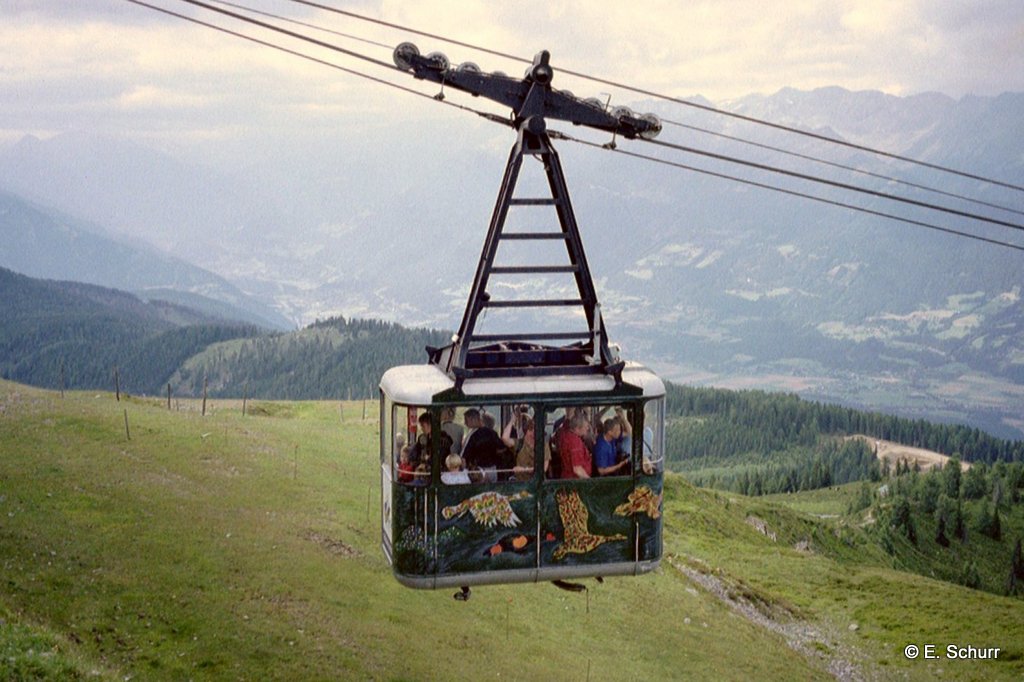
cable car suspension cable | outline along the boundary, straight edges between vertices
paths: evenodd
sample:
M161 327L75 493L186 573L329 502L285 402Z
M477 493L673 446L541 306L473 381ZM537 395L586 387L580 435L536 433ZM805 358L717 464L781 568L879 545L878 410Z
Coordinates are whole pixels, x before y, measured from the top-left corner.
M178 0L181 2L189 4L276 32L331 50L380 66L393 70L392 63L374 58L306 35L222 8L197 0Z
M672 120L663 119L663 123L730 140L837 168L957 199L967 202L1017 214L1024 215L1024 211L924 185L830 161L810 155L804 154L726 134ZM215 3L226 5L284 21L290 22L379 46L391 48L387 45L305 22L299 22L282 16L264 12L225 0L210 0ZM429 34L424 35L466 46L472 49L484 49ZM362 16L345 10L337 10L340 14L362 18ZM400 28L394 24L378 20L371 20L386 26ZM516 57L495 51L488 51L501 56L511 58Z
M840 188L856 191L936 210L1007 227L1024 230L1024 226L992 218L985 217L946 207L931 204L878 191L872 190L834 181L830 181L799 173L726 156L660 141L653 142L665 146L674 146L681 151L710 156L731 162L816 182L820 182ZM354 56L391 69L391 64L321 41L311 37L225 10L214 7L207 3L196 0L179 0L187 3L221 13L231 17L291 36L314 44L341 52L350 56ZM223 2L219 0L211 0L237 8L250 9L235 3ZM997 206L992 207L999 208L1024 215L1024 212ZM918 186L918 187L945 194L951 194L939 190ZM342 10L338 10L341 14L350 15L356 14ZM301 2L308 5L320 7L315 3ZM277 15L268 15L275 18L287 20ZM753 145L768 147L758 143L748 142ZM819 160L823 163L837 165L827 161ZM967 201L977 201L962 196ZM799 154L777 150L799 156ZM316 27L309 24L302 24L309 26ZM957 194L952 196L959 198ZM904 183L911 185L915 183ZM388 22L381 22L389 25ZM895 181L901 181L891 178Z
M352 34L338 31L329 28L279 15L225 0L209 0L213 3L226 6L256 14L281 21L317 30L341 37L353 40L378 47L386 48L389 52L393 49L393 45L369 39Z
M251 36L164 8L150 4L141 0L124 0L128 2L140 6L199 25L269 48L276 50L380 84L454 108L472 113L492 121L509 125L506 121L493 114L445 100L438 100L435 96L349 68L279 45Z
M629 151L573 137L551 129L549 133L553 139L559 139L580 144L584 146L611 151L631 157L739 183L811 200L822 203L935 230L942 232L1024 252L1024 246L985 237L908 218L784 188L683 164L652 156Z
M126 1L277 50L381 84L459 109L470 112L494 122L509 125L510 121L500 116L461 105L379 78L278 45L138 0ZM692 167L661 159L623 150L615 150L627 155L747 184L854 210L1016 249L1024 250L1016 245L893 215L744 179ZM665 142L656 142L663 146L791 176L877 196L1017 229L1024 230L1024 226L997 220L867 189L835 182L773 167ZM197 0L179 0L184 2L208 9L350 55L392 69L390 64L284 29L266 23L213 7ZM590 146L604 146L560 134L560 138Z
M1014 184L901 155L758 118L737 113L659 93L627 84L567 69L559 68L561 73L617 88L720 115L767 127L913 164L939 171L1024 192L1024 186ZM416 29L308 0L290 0L291 2L387 27L442 41L451 44L524 63L533 63L530 59Z
M917 189L1016 214L1024 215L1024 211L998 204L973 198L960 194L943 190L891 176L831 161L817 157L754 141L697 126L662 118L662 123L755 147L802 159L886 181L903 185Z
M780 168L704 150L655 139L645 139L644 142L656 145L765 171L856 192L932 210L948 213L957 216L990 223L996 225L1024 231L1024 225L1001 220L926 202L823 178Z

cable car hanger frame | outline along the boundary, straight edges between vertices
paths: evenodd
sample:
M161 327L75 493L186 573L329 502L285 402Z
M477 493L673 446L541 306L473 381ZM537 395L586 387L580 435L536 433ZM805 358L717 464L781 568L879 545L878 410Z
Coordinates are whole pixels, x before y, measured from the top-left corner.
M522 79L482 72L475 64L467 63L453 69L444 54L434 52L423 57L413 43L402 43L394 49L394 62L400 70L411 71L414 76L496 101L512 108L509 121L519 134L511 150L462 322L450 346L427 349L429 360L454 379L457 393L467 378L605 374L614 377L616 389L622 386L623 363L608 343L607 334L562 167L546 128L547 117L630 137L654 138L662 126L653 114L638 116L624 106L607 112L598 100L583 100L550 87L554 74L548 51L539 52ZM581 308L586 322L586 330L533 331L499 334L478 334L476 328L485 310L502 308ZM572 274L578 296L519 299L493 299L487 287L492 275L532 275ZM565 245L567 262L561 265L533 263L510 266L495 265L499 244L510 241L559 242ZM554 207L560 228L555 231L505 231L506 223L511 208ZM525 156L542 162L550 192L548 196L520 198L514 196ZM576 342L558 347L540 343L558 340Z

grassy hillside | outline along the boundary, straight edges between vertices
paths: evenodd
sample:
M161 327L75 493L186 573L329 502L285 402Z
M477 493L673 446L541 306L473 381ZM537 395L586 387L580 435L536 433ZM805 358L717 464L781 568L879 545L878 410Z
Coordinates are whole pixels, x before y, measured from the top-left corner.
M205 419L192 404L170 412L154 400L115 401L109 394L48 392L0 381L0 549L4 570L0 603L0 679L47 679L561 679L858 679L1019 679L1024 673L1024 602L896 571L883 551L855 527L843 529L775 502L699 489L672 475L666 485L666 560L653 576L607 580L584 594L563 593L547 584L480 588L468 603L455 602L447 592L412 592L394 581L379 549L378 425L355 403L261 403L245 418L238 402L214 401ZM906 660L902 649L909 643L1001 647L996 661Z

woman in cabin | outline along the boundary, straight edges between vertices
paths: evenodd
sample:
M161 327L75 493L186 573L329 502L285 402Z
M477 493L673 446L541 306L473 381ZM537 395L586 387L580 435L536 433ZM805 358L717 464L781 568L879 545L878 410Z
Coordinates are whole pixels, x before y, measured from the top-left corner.
M508 448L516 453L515 462L513 469L513 479L519 481L528 481L533 478L535 465L535 424L533 419L524 414L520 427L523 437L518 441L512 436L513 420L509 421L502 434L502 440ZM551 450L545 438L544 449L544 472L548 472L551 459Z

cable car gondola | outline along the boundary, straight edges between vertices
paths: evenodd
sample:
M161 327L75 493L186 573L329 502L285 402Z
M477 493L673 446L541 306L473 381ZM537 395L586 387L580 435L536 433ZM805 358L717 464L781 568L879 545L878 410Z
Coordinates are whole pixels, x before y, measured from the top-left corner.
M421 57L417 48L405 43L395 50L395 64L415 76L494 99L513 107L511 122L517 132L459 332L444 348L427 348L428 364L389 368L380 382L382 545L396 578L407 587L428 589L461 586L464 599L471 585L542 581L643 574L656 568L661 559L665 388L658 376L639 364L622 362L610 346L561 166L546 129L545 117L559 118L632 137L657 134L658 119L625 112L608 113L549 86L554 74L543 51L519 83L472 69L454 69L434 55ZM494 277L565 277L575 283L575 297L495 299L488 288ZM581 330L518 329L515 333L481 333L477 327L483 313L497 309L534 312L518 319L521 324L558 320L586 324ZM564 244L565 263L506 263L499 259L500 244ZM529 158L541 162L550 193L541 197L517 197L515 191L523 162ZM510 212L546 209L557 216L557 229L505 229Z

